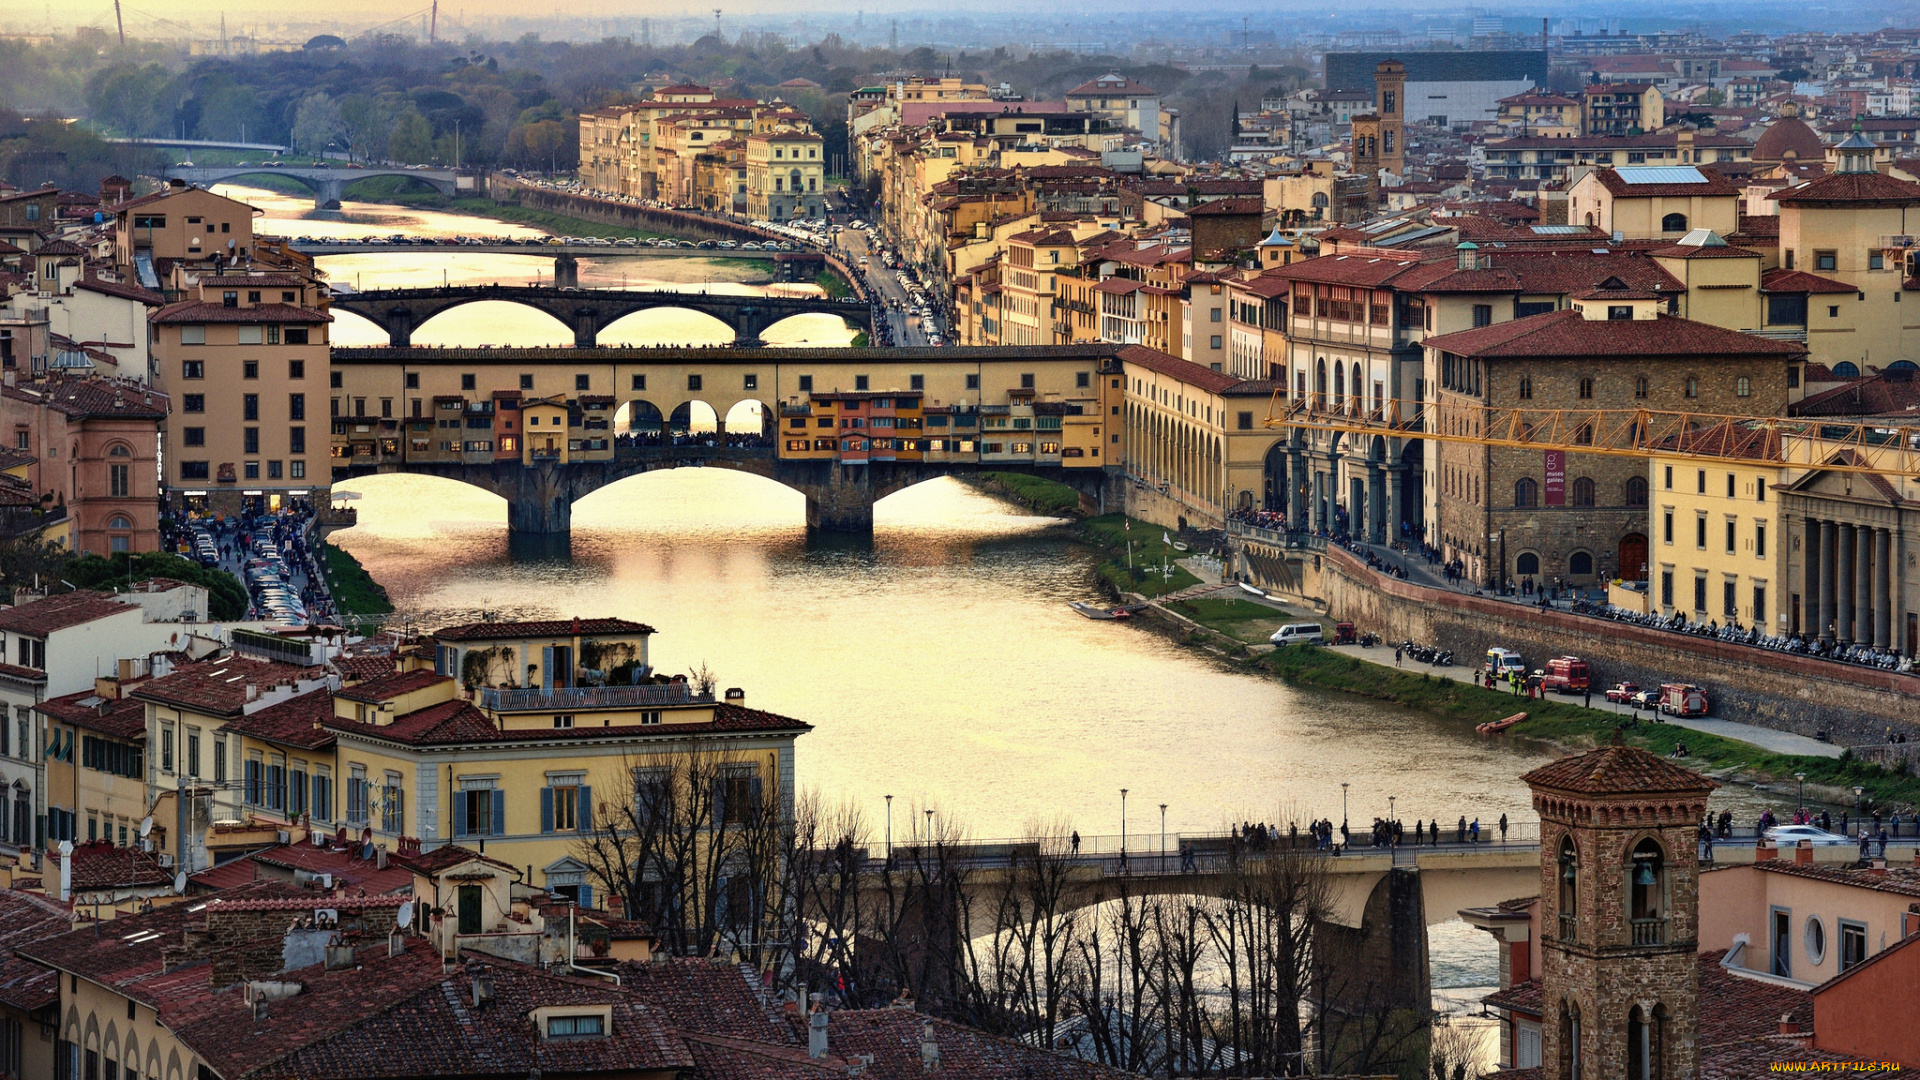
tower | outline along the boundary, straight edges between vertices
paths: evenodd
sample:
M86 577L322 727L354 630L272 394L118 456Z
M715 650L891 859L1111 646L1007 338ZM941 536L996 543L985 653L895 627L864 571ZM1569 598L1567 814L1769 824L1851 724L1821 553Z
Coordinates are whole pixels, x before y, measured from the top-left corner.
M1403 174L1405 154L1404 140L1406 68L1399 60L1388 59L1376 66L1376 115L1378 119L1378 166L1398 176Z
M1548 1080L1697 1076L1698 992L1698 828L1715 782L1646 751L1618 743L1555 762L1525 774L1541 824L1542 1076Z

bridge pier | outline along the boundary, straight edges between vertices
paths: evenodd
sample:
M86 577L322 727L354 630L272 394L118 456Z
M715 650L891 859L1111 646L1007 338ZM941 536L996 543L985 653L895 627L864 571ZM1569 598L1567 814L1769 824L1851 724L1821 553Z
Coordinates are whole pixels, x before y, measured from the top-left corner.
M315 207L320 210L339 209L342 201L344 181L337 179L329 179L319 183L316 189L315 200Z
M558 288L578 288L578 260L570 255L562 255L554 259L553 287Z
M823 463L827 472L824 481L796 485L806 494L806 524L809 531L862 534L871 534L873 527L873 508L875 497L868 466L849 466L836 463Z
M508 500L510 534L557 536L570 534L572 486L559 465L553 464L528 468L515 464L503 468L509 478L500 491Z
M1427 1032L1432 1003L1423 890L1419 869L1398 866L1389 870L1372 889L1357 928L1322 919L1312 928L1318 984L1314 1002L1322 1014L1323 1053L1337 1063L1353 1055L1401 1057L1417 1052L1416 1042Z

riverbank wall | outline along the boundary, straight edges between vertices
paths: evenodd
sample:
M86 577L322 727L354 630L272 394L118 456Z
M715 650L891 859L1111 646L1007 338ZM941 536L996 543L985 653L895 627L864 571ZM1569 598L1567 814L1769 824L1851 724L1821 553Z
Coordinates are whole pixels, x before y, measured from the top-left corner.
M1516 648L1533 668L1558 655L1577 655L1589 663L1596 691L1623 680L1654 688L1663 682L1685 681L1706 687L1718 717L1811 736L1822 732L1839 745L1883 744L1889 731L1920 738L1920 677L1822 661L1564 612L1431 588L1377 573L1349 551L1331 545L1323 552L1303 552L1285 560L1292 579L1263 583L1323 606L1328 619L1350 621L1391 641L1408 639L1453 650L1460 664L1476 666L1488 647Z
M631 204L570 192L526 185L498 175L488 177L487 196L497 203L518 205L601 224L693 240L769 241L786 239L747 224L679 209ZM868 296L859 276L837 256L819 251L773 252L766 257L776 265L780 281L811 282L822 269L832 273L844 283L853 295L865 301Z

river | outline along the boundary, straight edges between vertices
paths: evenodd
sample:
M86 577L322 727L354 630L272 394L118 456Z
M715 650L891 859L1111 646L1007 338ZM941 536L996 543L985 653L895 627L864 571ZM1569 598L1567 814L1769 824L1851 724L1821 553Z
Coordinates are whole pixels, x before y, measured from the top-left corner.
M1130 833L1130 849L1153 851L1165 830L1218 830L1234 822L1346 818L1359 827L1394 808L1401 817L1533 821L1527 790L1517 777L1555 754L1523 739L1487 740L1423 713L1363 699L1305 690L1239 672L1140 628L1079 618L1065 604L1089 596L1094 555L1059 520L1035 517L951 480L929 481L880 502L872 542L806 537L802 496L767 479L722 470L688 469L627 478L576 504L570 555L539 557L509 551L504 500L452 481L400 474L354 480L360 524L334 538L389 589L402 616L423 628L480 617L624 616L657 626L651 657L667 672L708 664L723 685L744 687L749 705L799 717L816 726L799 744L800 785L863 810L878 837L892 794L895 837L909 837L928 809L982 838L1020 835L1043 823L1066 822L1088 836ZM328 258L326 269L384 283L504 279L523 271L524 256L406 254ZM1495 944L1456 920L1431 934L1436 989L1487 987L1495 981ZM347 204L347 217L382 217L386 223L340 225L347 236L376 232L503 233L508 227L463 216ZM547 344L517 310L505 316L465 307L435 320L450 343ZM244 193L268 212L259 230L314 235L335 223L303 218L300 199ZM1725 790L1717 798L1745 817L1754 793ZM708 271L635 262L656 278ZM344 318L335 340L351 341Z

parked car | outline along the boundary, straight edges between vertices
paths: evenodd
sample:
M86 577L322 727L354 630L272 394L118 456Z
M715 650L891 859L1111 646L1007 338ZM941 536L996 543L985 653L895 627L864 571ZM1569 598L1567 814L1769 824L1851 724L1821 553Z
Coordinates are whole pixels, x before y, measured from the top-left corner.
M1703 688L1691 684L1667 683L1660 686L1659 709L1662 714L1686 717L1707 715L1710 706L1707 695Z
M1639 690L1628 700L1637 708L1642 708L1651 710L1658 709L1661 693L1658 689Z
M1641 692L1641 688L1630 682L1619 682L1605 692L1606 701L1619 703L1629 703Z
M1270 638L1270 642L1281 647L1296 643L1303 644L1320 644L1324 642L1324 630L1320 623L1298 623L1281 626Z

